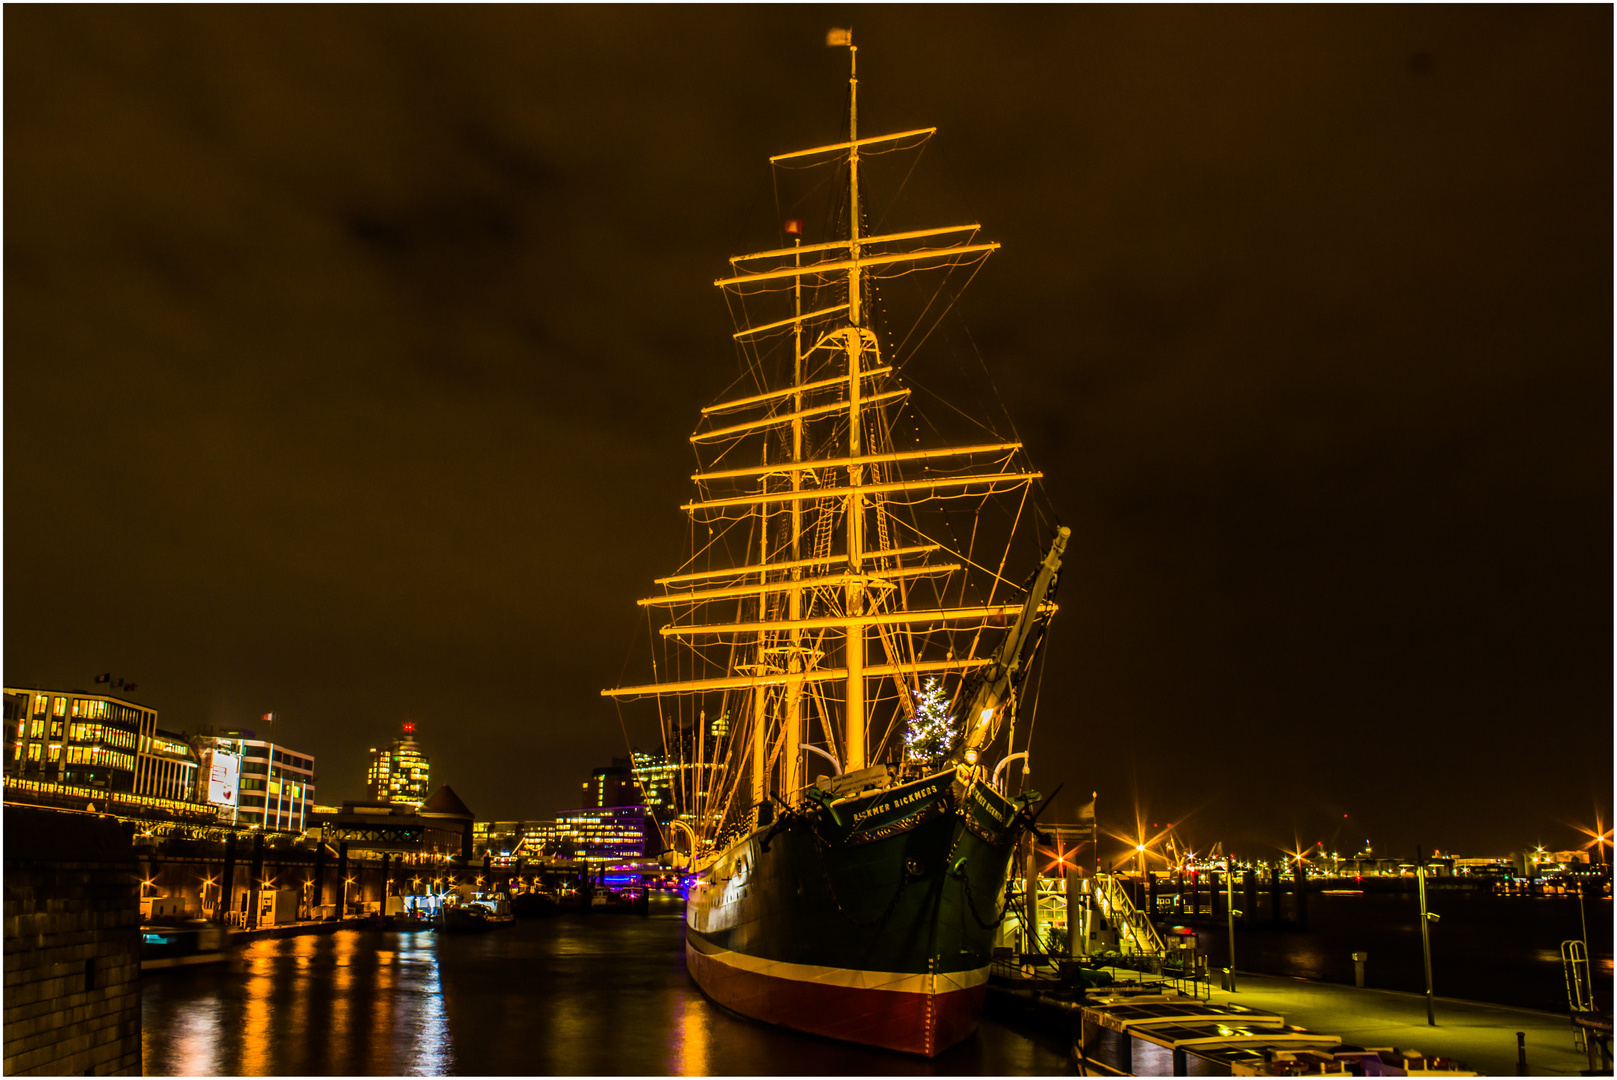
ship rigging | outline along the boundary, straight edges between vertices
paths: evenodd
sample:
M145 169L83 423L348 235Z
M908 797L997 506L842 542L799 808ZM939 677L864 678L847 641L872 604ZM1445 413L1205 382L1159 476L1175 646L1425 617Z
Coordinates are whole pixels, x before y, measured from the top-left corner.
M944 287L1000 248L975 224L890 230L870 227L868 169L884 156L923 147L936 128L861 135L856 48L842 38L850 57L846 138L769 159L777 172L832 172L834 197L811 243L803 219L786 219L783 244L730 258L730 272L714 281L730 305L742 375L722 399L706 407L688 443L697 457L687 559L640 602L651 630L654 681L602 691L612 699L655 698L665 746L678 765L676 798L696 877L687 907L687 966L706 993L738 1012L813 1032L932 1055L975 1029L1012 850L1034 816L1023 776L999 767L1026 756L1037 697L1018 738L1019 701L1051 615L1067 530L1033 497L1042 474L1027 466L1022 441L951 402L941 416L925 414L909 364L949 310ZM891 282L915 283L927 275L939 281L911 323L883 319ZM1032 569L1020 586L1007 576L1012 566ZM916 445L899 447L907 424Z

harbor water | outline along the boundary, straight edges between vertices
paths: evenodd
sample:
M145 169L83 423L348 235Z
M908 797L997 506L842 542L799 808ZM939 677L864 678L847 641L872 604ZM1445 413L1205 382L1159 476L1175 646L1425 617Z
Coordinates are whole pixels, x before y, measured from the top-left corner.
M681 901L658 895L648 916L563 914L473 935L351 930L256 941L224 964L151 973L142 978L144 1072L154 1075L714 1074L1015 1075L1062 1073L1069 1067L1062 1039L989 1014L976 1035L932 1060L817 1039L739 1018L710 1003L685 975ZM1559 1012L1566 1008L1559 942L1580 936L1577 900L1565 897L1495 897L1457 892L1431 898L1437 994ZM1352 951L1369 951L1368 986L1419 992L1424 986L1415 899L1402 893L1310 897L1307 930L1240 930L1236 941L1240 968L1352 985ZM1591 900L1587 912L1597 996L1609 1007L1612 983L1612 905ZM1216 970L1228 952L1224 932L1202 927L1197 936Z
M648 916L565 914L471 935L356 930L256 941L226 963L143 975L143 1063L147 1075L656 1075L660 1074L1029 1075L1065 1072L1067 1048L1059 1039L987 1019L976 1035L932 1060L838 1043L755 1023L728 1013L709 1002L685 975L681 900L658 896Z

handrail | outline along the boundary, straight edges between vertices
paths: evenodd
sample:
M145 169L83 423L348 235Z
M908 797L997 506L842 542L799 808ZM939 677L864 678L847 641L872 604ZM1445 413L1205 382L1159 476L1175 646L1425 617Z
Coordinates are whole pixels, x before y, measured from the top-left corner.
M1022 751L1008 756L1001 760L996 766L991 778L991 786L998 788L999 777L1002 771L1009 762L1018 758L1025 758L1029 755L1027 751ZM1024 772L1027 770L1024 765Z
M1135 907L1119 881L1113 875L1102 874L1095 876L1099 888L1094 892L1101 904L1103 916L1120 930L1119 944L1124 945L1124 930L1136 952L1142 955L1162 957L1166 955L1166 947L1149 918Z
M806 743L801 743L800 748L817 754L829 761L835 770L836 774L840 776L843 771L841 763L835 755L819 747Z

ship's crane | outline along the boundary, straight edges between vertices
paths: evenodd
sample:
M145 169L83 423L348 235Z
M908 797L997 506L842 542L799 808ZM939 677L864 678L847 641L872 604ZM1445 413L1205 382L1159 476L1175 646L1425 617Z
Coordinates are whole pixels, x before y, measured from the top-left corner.
M1064 526L1058 529L1047 554L1040 566L1020 613L988 665L975 677L968 681L955 710L958 738L948 758L952 763L974 765L985 747L992 743L1006 711L1003 706L1019 683L1030 655L1029 645L1044 613L1045 598L1053 593L1071 529Z

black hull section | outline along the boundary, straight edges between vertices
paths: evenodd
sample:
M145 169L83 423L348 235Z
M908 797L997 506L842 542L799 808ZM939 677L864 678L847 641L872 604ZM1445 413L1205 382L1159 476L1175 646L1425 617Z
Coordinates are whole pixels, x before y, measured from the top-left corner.
M870 795L828 803L753 834L725 852L692 888L687 916L691 972L709 995L747 1015L809 1031L931 1055L975 1029L1017 834L1017 808L977 781L948 772Z

